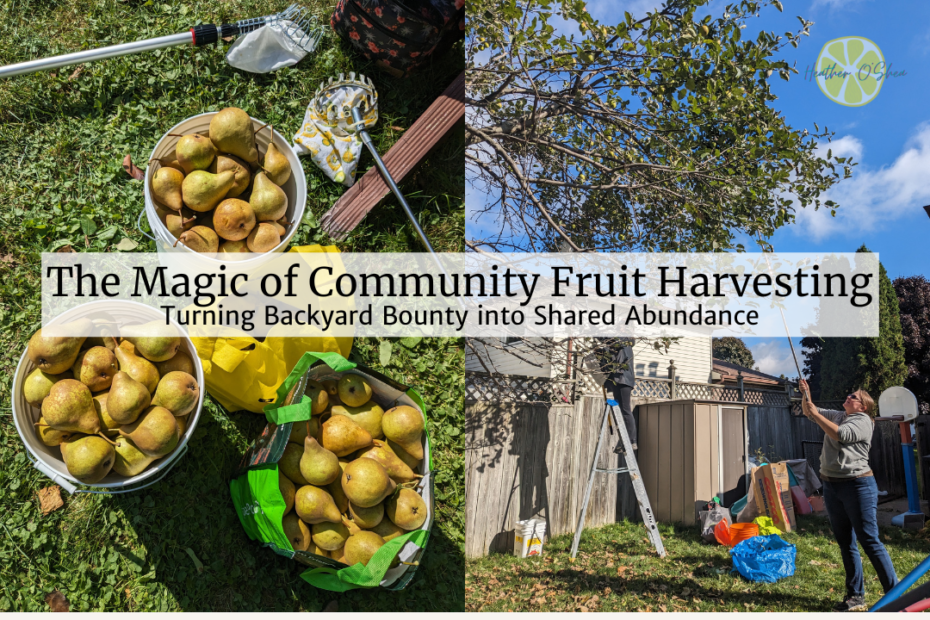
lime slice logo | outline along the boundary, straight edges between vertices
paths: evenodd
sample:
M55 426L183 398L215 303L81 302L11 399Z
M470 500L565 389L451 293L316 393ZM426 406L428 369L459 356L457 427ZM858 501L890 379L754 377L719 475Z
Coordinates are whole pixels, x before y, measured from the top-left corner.
M824 45L817 59L817 83L823 93L833 101L845 106L857 107L865 105L877 96L884 80L878 78L875 74L883 74L886 65L880 48L872 41L862 37L851 36L831 40Z

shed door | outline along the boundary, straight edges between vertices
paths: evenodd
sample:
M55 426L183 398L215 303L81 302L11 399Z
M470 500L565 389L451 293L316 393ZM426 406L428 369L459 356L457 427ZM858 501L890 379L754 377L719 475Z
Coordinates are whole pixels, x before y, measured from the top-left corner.
M721 439L723 476L724 485L721 493L731 490L737 485L740 478L745 472L746 454L745 432L743 411L741 408L721 407L722 423L722 435Z

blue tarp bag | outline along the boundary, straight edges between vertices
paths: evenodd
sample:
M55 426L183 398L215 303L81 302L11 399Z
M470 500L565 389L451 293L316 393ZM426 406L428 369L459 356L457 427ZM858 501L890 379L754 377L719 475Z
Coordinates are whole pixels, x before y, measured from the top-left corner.
M734 566L733 570L748 580L754 582L774 583L783 578L793 576L795 572L796 547L784 541L777 535L752 537L739 543L730 550Z

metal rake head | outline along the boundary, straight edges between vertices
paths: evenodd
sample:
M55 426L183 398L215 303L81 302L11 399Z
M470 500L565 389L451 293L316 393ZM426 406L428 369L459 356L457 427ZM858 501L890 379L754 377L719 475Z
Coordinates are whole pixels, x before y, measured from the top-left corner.
M266 25L277 25L282 32L296 45L308 53L314 52L324 33L324 29L319 23L316 17L306 8L296 4L292 4L282 12L268 16L238 21L236 25L241 33L247 33Z

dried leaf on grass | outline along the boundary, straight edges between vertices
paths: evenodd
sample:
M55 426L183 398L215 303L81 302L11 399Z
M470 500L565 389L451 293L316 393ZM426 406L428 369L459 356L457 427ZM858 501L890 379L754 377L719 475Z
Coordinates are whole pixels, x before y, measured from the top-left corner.
M61 592L56 589L46 595L45 600L52 612L70 612L70 606L68 600Z
M64 506L60 493L60 487L53 485L39 490L38 494L40 506L43 516L47 515L52 512Z
M127 153L122 164L125 171L132 179L140 180L144 179L145 173L132 162L131 155Z

